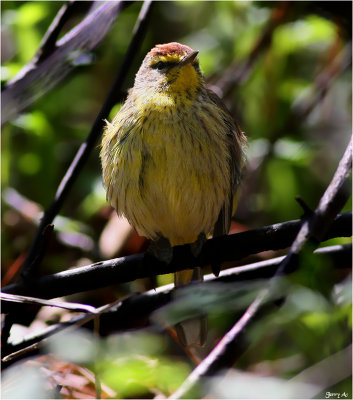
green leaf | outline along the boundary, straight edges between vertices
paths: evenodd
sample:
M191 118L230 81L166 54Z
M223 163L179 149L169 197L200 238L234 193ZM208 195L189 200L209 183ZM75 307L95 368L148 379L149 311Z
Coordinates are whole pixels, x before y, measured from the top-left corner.
M336 29L335 24L328 20L314 15L278 27L275 31L273 37L273 47L276 52L280 54L289 54L308 47L308 46L319 45L327 45L332 42L336 35Z
M21 6L18 10L17 20L17 24L22 27L30 27L34 25L39 22L46 17L47 13L47 6L45 2L27 2Z

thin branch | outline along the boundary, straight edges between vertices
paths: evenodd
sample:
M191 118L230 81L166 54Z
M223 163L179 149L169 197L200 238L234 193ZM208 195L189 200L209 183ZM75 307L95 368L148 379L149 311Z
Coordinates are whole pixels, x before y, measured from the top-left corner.
M118 15L130 2L119 1L115 2L104 1L93 12L89 13L83 21L71 30L55 44L55 49L39 63L37 63L37 55L9 82L6 85L2 92L1 112L2 124L12 119L27 107L54 87L76 67L80 64L80 58L95 48L103 39L110 30Z
M265 52L270 46L273 34L276 28L280 25L286 22L288 15L288 11L291 5L290 2L285 1L283 2L279 2L278 6L272 10L270 18L262 34L254 46L246 60L241 62L237 62L233 64L224 71L221 78L216 81L211 87L221 97L226 97L234 87L244 82L249 76L259 56Z
M98 308L94 308L95 312L87 314L82 317L76 317L69 321L61 324L60 329L53 329L51 333L42 338L41 340L24 347L2 358L2 362L8 362L18 358L18 357L25 356L36 351L41 347L46 344L47 344L51 337L55 333L59 334L64 330L72 330L78 327L83 325L88 322L95 319L100 315L105 313L114 308L119 307L125 299L131 296L127 296L126 298L115 301L113 303L107 304Z
M350 193L345 190L352 166L352 137L334 175L329 185L321 198L318 206L310 218L304 221L287 255L281 263L275 274L271 279L268 286L261 291L242 316L211 352L192 372L175 393L170 397L174 399L185 398L195 386L199 384L202 378L207 376L211 376L232 365L235 360L233 350L238 340L240 335L253 319L277 284L278 278L287 272L293 269L297 262L299 254L309 241L311 247L321 241L333 220L348 198Z
M298 203L302 208L304 212L303 217L306 218L307 218L313 214L313 211L300 196L296 196L296 198L295 198Z
M82 3L78 1L68 1L61 7L47 31L43 38L38 50L34 58L31 63L35 64L39 64L50 55L51 55L56 48L56 42L61 31L66 22L75 14L77 10L81 8Z
M349 143L335 173L329 185L321 198L318 206L314 213L304 222L283 263L278 273L284 271L292 266L296 261L297 257L308 241L317 245L323 238L337 215L349 198L350 190L348 179L350 175L352 167L352 143L353 137L351 136Z
M100 288L114 284L127 282L142 278L171 273L181 270L194 268L196 266L206 266L211 262L220 264L227 261L239 260L249 255L269 250L276 250L289 247L300 229L301 222L296 220L226 236L210 239L204 245L199 258L194 258L188 245L179 246L174 249L174 256L171 263L167 264L155 259L145 261L144 253L95 263L90 265L69 270L50 275L8 285L2 289L2 292L46 298L53 298L73 294L78 292ZM336 237L350 237L352 233L352 213L338 215L325 239Z
M169 303L173 298L173 293L180 289L175 289L173 284L169 284L149 291L145 293L133 295L125 299L121 299L109 308L105 308L103 313L101 308L96 309L101 311L101 318L100 323L102 332L106 335L111 332L128 329L138 328L145 325L148 317L157 309ZM246 281L254 279L262 279L272 277L280 264L284 257L278 257L272 259L238 267L230 268L221 272L219 277L215 278L213 274L209 274L204 277L204 286L216 282L238 282L242 280ZM80 326L89 322L94 318L94 314L75 317L68 321L59 323L51 326L38 333L30 335L17 344L8 344L3 355L13 354L5 360L7 362L28 353L27 351L23 352L27 347L29 351L36 351L40 342L45 339L74 325ZM314 253L320 263L324 264L328 261L337 268L347 268L351 267L351 263L352 245L346 245L344 246L331 246L319 249ZM199 288L196 285L195 294ZM130 316L134 316L133 320Z
M40 244L42 232L48 224L51 224L61 208L63 203L73 184L77 178L88 158L95 146L96 142L102 131L105 119L107 118L111 109L114 105L116 101L116 95L120 90L129 70L135 55L138 54L138 49L141 44L147 23L147 19L152 2L149 0L143 3L138 19L133 32L133 36L126 54L116 78L106 99L85 141L80 147L67 171L64 176L57 190L54 200L44 214L34 240L22 268L22 278L28 278L34 269L38 267L38 264L34 263ZM112 4L116 6L115 2L107 3Z
M294 103L292 107L292 113L290 117L287 121L284 130L290 127L295 122L305 120L314 109L325 97L335 79L345 71L350 69L352 64L352 42L349 42L331 61L327 67L318 75L315 78L310 92L306 97L306 98L297 103Z
M352 60L351 48L352 44L351 42L339 51L335 51L333 56L328 65L321 69L320 63L316 68L317 71L323 69L319 75L313 78L313 83L310 92L304 96L292 102L289 114L284 123L277 126L271 133L270 141L272 146L254 163L249 162L247 166L247 186L244 190L242 198L246 200L249 191L253 188L257 188L261 182L263 173L266 169L265 166L273 153L273 144L283 136L283 132L293 132L304 122L310 114L324 99L326 94L337 78L351 66ZM241 207L241 203L238 205Z
M1 301L18 303L25 304L33 304L43 306L55 307L70 310L72 311L87 312L95 314L97 313L97 309L95 307L88 305L77 303L54 300L46 300L33 297L16 295L4 293L0 293L0 297Z

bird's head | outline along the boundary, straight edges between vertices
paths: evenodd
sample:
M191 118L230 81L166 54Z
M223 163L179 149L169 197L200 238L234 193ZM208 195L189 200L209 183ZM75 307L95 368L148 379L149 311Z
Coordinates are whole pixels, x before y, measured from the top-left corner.
M203 77L201 73L197 56L198 52L185 45L180 44L176 42L172 42L167 44L160 44L155 46L146 56L136 76L135 83L135 88L153 88L159 91L177 92L188 91L196 91L203 83Z

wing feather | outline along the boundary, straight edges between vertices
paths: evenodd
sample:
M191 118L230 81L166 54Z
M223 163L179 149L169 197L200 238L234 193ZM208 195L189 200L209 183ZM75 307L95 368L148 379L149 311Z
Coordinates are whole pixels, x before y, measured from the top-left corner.
M246 144L246 137L221 100L214 92L208 89L208 95L210 99L216 106L220 108L223 114L223 119L228 131L227 135L229 154L230 181L229 184L230 185L229 198L224 202L214 228L213 237L227 234L230 228L231 218L235 210L233 206L236 192L240 182L242 171L245 161L244 151Z

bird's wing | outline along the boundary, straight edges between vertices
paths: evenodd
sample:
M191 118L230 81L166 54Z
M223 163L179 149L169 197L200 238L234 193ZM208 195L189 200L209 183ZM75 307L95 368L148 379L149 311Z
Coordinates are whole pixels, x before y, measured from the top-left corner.
M214 104L221 109L223 116L223 120L228 129L227 137L230 159L229 157L230 177L230 194L229 199L225 201L222 207L218 218L214 228L213 237L227 234L229 230L232 216L235 211L236 206L235 196L240 180L243 166L245 161L244 150L246 143L246 137L221 100L214 92L208 89L208 93L209 97Z

